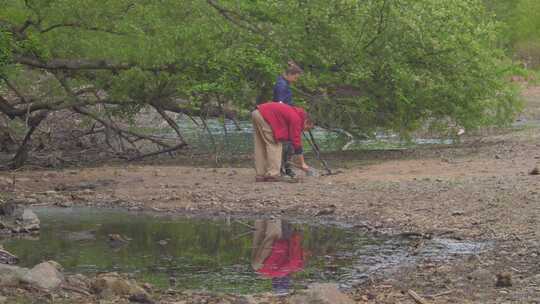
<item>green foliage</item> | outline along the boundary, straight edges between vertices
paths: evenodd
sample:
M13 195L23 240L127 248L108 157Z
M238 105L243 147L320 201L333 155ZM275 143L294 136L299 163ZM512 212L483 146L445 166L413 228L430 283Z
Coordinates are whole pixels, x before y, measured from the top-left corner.
M91 85L104 92L112 100L115 114L132 116L150 103L180 103L183 108L202 111L207 105L227 106L245 114L254 107L256 101L269 100L273 83L287 61L293 59L303 66L306 72L296 88L295 97L298 104L308 107L320 125L368 135L379 129L392 130L404 135L427 124L439 122L471 128L492 124L509 123L519 107L515 94L503 79L508 66L504 53L497 45L501 28L486 12L481 0L429 0L407 1L396 0L336 1L315 0L225 1L134 1L78 0L7 0L0 17L2 21L20 27L29 20L31 24L17 40L16 54L38 58L45 62L52 59L99 60L132 65L131 69L89 71L83 70L64 73L72 87ZM9 36L4 35L0 43L1 54L9 54L10 50L3 41Z
M5 30L0 27L0 76L4 74L4 70L6 66L7 66L11 59L12 53L12 40L11 33Z
M499 0L485 1L486 5L496 16L503 24L501 28L501 41L508 51L519 59L523 60L530 67L536 68L540 66L540 2L536 0L517 0L513 1Z
M496 47L498 25L489 18L480 2L471 0L451 1L399 1L335 1L331 6L325 1L281 1L260 6L260 10L274 18L272 29L276 34L280 51L304 64L308 71L300 87L316 97L305 98L320 123L333 127L338 127L365 134L378 128L390 129L405 135L427 123L448 120L467 128L474 128L489 124L510 122L519 106L513 91L503 80L505 65L503 52ZM279 37L289 37L280 45Z

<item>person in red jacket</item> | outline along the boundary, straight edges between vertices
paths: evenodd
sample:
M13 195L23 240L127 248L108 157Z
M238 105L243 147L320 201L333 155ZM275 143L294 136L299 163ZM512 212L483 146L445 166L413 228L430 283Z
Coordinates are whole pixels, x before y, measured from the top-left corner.
M252 118L254 130L256 182L261 182L280 181L280 171L282 155L282 146L281 142L291 142L294 149L295 157L294 164L305 172L309 172L310 168L305 162L303 154L301 131L306 131L312 128L313 124L306 113L302 108L290 106L282 103L274 102L267 102L257 106L257 109L252 112Z

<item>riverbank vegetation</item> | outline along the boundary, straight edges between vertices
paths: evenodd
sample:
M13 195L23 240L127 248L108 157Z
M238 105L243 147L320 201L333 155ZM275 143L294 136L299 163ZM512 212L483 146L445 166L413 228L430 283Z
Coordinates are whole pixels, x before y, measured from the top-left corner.
M39 150L77 149L82 150L101 145L118 157L133 159L186 148L191 143L183 137L182 120L201 118L200 128L207 128L206 118L240 120L259 102L270 99L273 82L288 60L295 60L307 71L295 90L296 102L308 108L320 126L333 130L343 130L355 136L371 137L377 129L406 136L419 128L431 127L451 135L464 128L469 130L491 125L510 124L521 107L517 92L509 81L512 75L523 72L522 62L534 67L534 51L522 53L522 45L535 47L534 1L496 2L487 6L480 0L436 1L371 0L359 2L343 1L266 1L244 2L208 0L204 1L115 1L4 0L0 16L0 147L10 167L22 167L30 153ZM143 131L137 117L151 112L177 136L174 140ZM528 19L516 18L523 14L531 15Z

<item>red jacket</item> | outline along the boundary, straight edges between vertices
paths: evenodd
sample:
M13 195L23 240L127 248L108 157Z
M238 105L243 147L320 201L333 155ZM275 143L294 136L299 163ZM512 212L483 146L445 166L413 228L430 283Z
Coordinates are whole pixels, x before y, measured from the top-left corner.
M300 154L303 152L301 134L303 130L306 114L302 108L292 106L278 102L268 102L258 105L257 108L264 119L272 128L274 139L279 142L290 141L295 149L295 154Z
M301 244L301 236L295 232L289 240L281 239L274 241L271 254L264 262L263 267L256 271L263 276L272 278L277 277L283 277L295 272L302 270L304 266L304 253Z

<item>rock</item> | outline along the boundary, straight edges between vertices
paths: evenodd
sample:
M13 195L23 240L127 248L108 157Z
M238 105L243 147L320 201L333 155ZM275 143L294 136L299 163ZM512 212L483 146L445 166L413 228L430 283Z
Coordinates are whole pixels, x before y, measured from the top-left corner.
M109 234L108 237L110 241L115 242L119 242L126 243L130 241L131 239L124 237L119 234Z
M3 249L1 245L0 246L0 264L8 264L10 265L18 263L18 257L11 253Z
M489 271L485 269L478 269L467 275L468 279L472 280L478 283L491 284L488 282L492 282L493 276L490 271Z
M5 202L7 203L0 204L0 215L9 216L13 216L15 212L19 205L13 202Z
M496 287L511 287L512 285L512 278L511 273L505 272L504 273L500 273L496 274L496 279L497 277L496 283Z
M20 267L1 264L0 265L0 286L13 285L14 285L18 284L21 280L24 275L29 271L29 269Z
M159 242L158 240L158 244L162 246L166 246L168 243L168 241L166 240L160 240Z
M61 207L66 208L70 208L74 206L73 202L69 201L65 201L67 202L59 202L55 203L55 205Z
M21 281L38 287L47 290L53 290L59 287L64 281L64 277L61 271L61 267L58 263L53 261L41 263L35 266L30 270L22 277Z
M317 216L321 216L334 214L335 210L336 210L336 206L335 205L331 205L328 207L320 210L314 215Z
M116 296L124 296L126 297L135 296L141 299L143 294L149 299L151 298L146 291L141 287L135 283L129 280L121 278L117 273L106 273L98 275L91 285L93 292L97 294L103 298L110 298Z
M135 294L128 297L129 301L134 302L147 304L151 304L155 302L153 300L149 298L149 295L145 293L146 294Z
M536 167L532 169L529 173L531 175L539 175L540 173L540 171L538 167Z
M36 214L31 210L29 209L24 209L22 213L17 219L17 223L21 225L24 231L25 230L39 230L40 228L40 221Z
M76 275L71 275L66 277L66 283L70 286L71 286L84 290L89 290L91 285L91 283L89 279L85 276L81 274L74 274Z
M462 210L456 210L452 212L451 215L454 216L461 216L465 214L466 213Z
M109 234L108 236L109 244L113 249L117 249L119 248L127 245L131 239L124 237L118 234Z
M7 297L1 296L0 297L0 304L2 304L7 303L7 299L8 301Z
M154 288L152 284L148 283L143 283L142 286L146 291L151 292Z
M299 293L290 298L289 303L294 304L354 304L355 302L347 295L339 291L336 284L314 284L310 285L308 290Z

